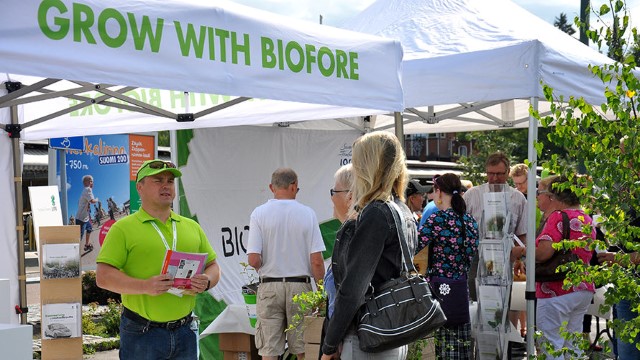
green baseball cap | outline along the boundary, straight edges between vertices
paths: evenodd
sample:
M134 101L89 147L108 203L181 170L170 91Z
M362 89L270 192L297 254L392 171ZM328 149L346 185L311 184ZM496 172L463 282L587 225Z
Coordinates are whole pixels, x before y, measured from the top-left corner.
M136 183L148 176L151 176L167 171L171 173L176 177L182 176L181 171L177 169L175 165L171 162L158 159L152 159L144 162L137 172Z

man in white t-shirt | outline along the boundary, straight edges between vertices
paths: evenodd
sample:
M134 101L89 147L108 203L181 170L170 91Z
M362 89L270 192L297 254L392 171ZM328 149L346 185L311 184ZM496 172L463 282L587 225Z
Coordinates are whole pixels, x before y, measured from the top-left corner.
M508 210L511 215L511 220L509 225L508 232L516 235L524 242L526 242L527 222L527 200L521 192L507 185L507 180L509 176L510 162L507 156L501 152L497 152L490 155L487 159L485 165L486 173L488 182L479 186L473 187L464 193L463 198L466 203L468 213L472 215L479 224L483 224L483 206L484 194L490 192L491 188L497 185L503 185L503 191L507 192L507 204ZM477 272L477 263L478 257L476 256L469 275L470 293L472 299L476 301L475 286L475 280Z
M255 209L251 215L247 252L249 264L255 268L260 276L260 283L256 308L258 321L256 332L256 345L263 360L276 359L284 353L285 335L291 353L296 354L298 359L304 359L304 346L300 327L295 331L284 332L298 307L291 301L295 295L312 290L311 276L316 282L324 278L324 264L322 253L325 249L316 215L313 210L295 200L299 190L297 174L290 168L280 168L273 173L269 187L275 197Z
M95 198L92 191L94 185L94 181L92 175L85 175L82 179L84 188L78 202L78 207L75 219L75 223L80 226L80 241L81 241L86 232L84 251L89 251L93 249L93 247L90 241L90 233L93 231L90 216L90 205L98 202L98 198Z

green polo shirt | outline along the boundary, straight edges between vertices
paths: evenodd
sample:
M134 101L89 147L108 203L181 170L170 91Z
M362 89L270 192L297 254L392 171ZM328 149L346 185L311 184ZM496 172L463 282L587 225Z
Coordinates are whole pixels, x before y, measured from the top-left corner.
M160 236L151 223L155 222L167 241L168 245L172 246L173 238L172 221L176 221L177 241L176 251L195 253L208 253L207 264L217 258L216 254L199 224L189 218L183 217L172 212L166 223L154 218L142 209L137 212L119 220L110 228L96 261L116 267L131 277L142 279L147 279L160 274L164 258L167 250ZM122 294L122 302L124 306L150 320L160 322L172 321L183 317L189 314L195 306L195 296L185 295L181 297L168 293L156 296L142 295Z

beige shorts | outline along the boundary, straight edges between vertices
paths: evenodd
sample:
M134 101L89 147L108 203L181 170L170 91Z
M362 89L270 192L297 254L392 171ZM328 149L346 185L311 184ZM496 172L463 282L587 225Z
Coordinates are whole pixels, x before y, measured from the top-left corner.
M259 287L256 308L258 321L257 321L255 341L260 356L278 356L284 353L285 345L285 337L288 344L288 349L291 354L299 354L304 353L304 345L301 326L299 326L297 330L285 332L285 330L298 310L298 306L292 302L292 296L312 290L311 283L306 283L288 282L284 283L280 282L271 282L269 283L261 283Z

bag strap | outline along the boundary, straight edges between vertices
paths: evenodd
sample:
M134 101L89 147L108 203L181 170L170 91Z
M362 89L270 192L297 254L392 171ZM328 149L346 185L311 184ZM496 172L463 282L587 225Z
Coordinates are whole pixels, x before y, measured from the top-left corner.
M395 202L391 201L387 201L386 204L390 209L393 216L397 231L398 238L401 246L402 256L402 260L403 270L408 273L409 271L417 272L414 265L409 253L408 244L407 246L406 222L403 216L399 216L402 212L399 206Z
M564 211L560 211L562 216L563 226L563 239L561 240L570 240L570 221L568 215Z

